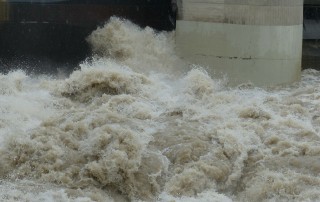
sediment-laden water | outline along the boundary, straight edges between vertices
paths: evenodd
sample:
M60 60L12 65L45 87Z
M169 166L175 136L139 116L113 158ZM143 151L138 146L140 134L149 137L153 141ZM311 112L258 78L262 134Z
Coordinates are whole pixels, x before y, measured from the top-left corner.
M97 55L89 62L83 62L80 69L73 72L70 76L44 75L28 75L21 70L0 75L0 201L75 201L79 202L100 201L218 201L320 201L320 72L313 70L304 70L301 81L291 85L257 88L250 84L228 87L228 79L211 77L201 68L189 65L174 55L174 33L155 33L151 28L141 29L128 22L113 18L106 26L95 31L88 39Z

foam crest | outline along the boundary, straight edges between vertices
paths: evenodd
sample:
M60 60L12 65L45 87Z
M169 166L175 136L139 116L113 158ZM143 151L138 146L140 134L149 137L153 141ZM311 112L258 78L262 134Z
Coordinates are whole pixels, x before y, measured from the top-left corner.
M178 75L178 73L184 72L187 67L183 61L178 59L174 50L174 33L166 32L156 32L152 29L148 27L143 29L127 20L114 17L112 17L104 26L97 29L88 37L87 41L91 44L93 52L101 57L111 58L129 66L136 71L146 73L154 71L158 72L171 73Z
M31 78L24 73L24 71L17 71L11 72L5 75L0 74L0 141L0 145L2 145L4 141L2 140L12 133L20 134L38 126L44 118L45 119L55 113L55 104L57 104L56 100L46 90L42 85L38 84L43 82L41 78Z
M104 94L108 95L129 94L136 94L142 91L142 86L152 82L144 75L133 72L129 69L107 60L103 61L99 61L92 64L91 68L86 66L83 64L81 71L77 71L73 72L69 78L61 85L59 90L62 95L72 98L73 100L77 100L81 102L85 102L89 99L93 99ZM93 65L96 68L92 68Z
M22 91L23 89L23 83L27 78L27 77L26 73L20 70L16 71L10 72L6 75L0 74L0 95L8 95L17 93Z

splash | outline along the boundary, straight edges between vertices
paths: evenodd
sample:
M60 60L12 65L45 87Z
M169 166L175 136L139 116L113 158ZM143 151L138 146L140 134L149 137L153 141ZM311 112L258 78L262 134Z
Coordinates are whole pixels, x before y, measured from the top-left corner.
M183 61L179 60L175 53L174 32L157 32L149 27L143 29L130 22L130 21L114 17L112 17L104 26L99 28L92 33L87 39L97 57L101 58L110 58L117 61L117 62L128 66L135 71L144 73L155 72L159 72L178 75L184 72L185 68L185 64Z
M288 86L277 86L264 89L243 85L233 88L226 87L224 79L211 78L202 68L189 69L187 65L175 58L170 33L156 33L149 28L141 29L126 21L114 18L109 23L95 32L88 38L99 55L90 62L84 62L79 70L75 71L67 78L34 77L18 71L5 75L1 75L0 112L0 198L9 201L159 201L318 201L320 194L319 160L320 152L320 112L320 72L313 70L303 71L302 81ZM167 74L168 70L182 67L187 70L179 75ZM164 55L170 59L162 62ZM145 49L147 44L153 45Z

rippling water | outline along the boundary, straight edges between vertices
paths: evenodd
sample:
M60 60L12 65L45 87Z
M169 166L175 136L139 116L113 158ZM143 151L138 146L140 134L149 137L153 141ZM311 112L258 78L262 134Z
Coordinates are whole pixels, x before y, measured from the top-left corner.
M79 202L98 201L236 201L320 201L320 72L313 70L304 70L301 81L291 85L257 88L250 84L228 87L226 78L213 78L200 68L190 66L176 57L174 52L173 33L156 33L149 28L142 30L128 22L114 18L104 27L95 31L88 39L96 53L92 61L81 64L81 69L66 77L58 76L28 75L22 71L15 71L0 77L0 201L75 201Z

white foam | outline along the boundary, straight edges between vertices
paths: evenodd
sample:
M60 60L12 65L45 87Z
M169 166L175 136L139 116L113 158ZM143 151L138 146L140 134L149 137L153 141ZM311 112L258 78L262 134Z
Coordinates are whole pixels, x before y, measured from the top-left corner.
M150 29L141 29L128 22L113 18L107 25L93 34L89 40L100 54L91 62L84 62L79 70L72 73L69 78L53 79L49 77L31 77L20 71L1 76L0 111L0 196L9 201L113 201L298 201L318 201L320 194L319 160L320 152L320 98L320 72L313 70L304 71L301 82L286 86L276 86L263 89L246 84L233 88L226 87L224 78L213 78L200 68L190 68L174 56L173 43L168 33L156 33ZM182 69L187 69L180 74L168 73L170 69ZM115 50L120 50L127 54L117 55ZM144 49L147 43L153 46ZM164 55L170 58L165 60Z

